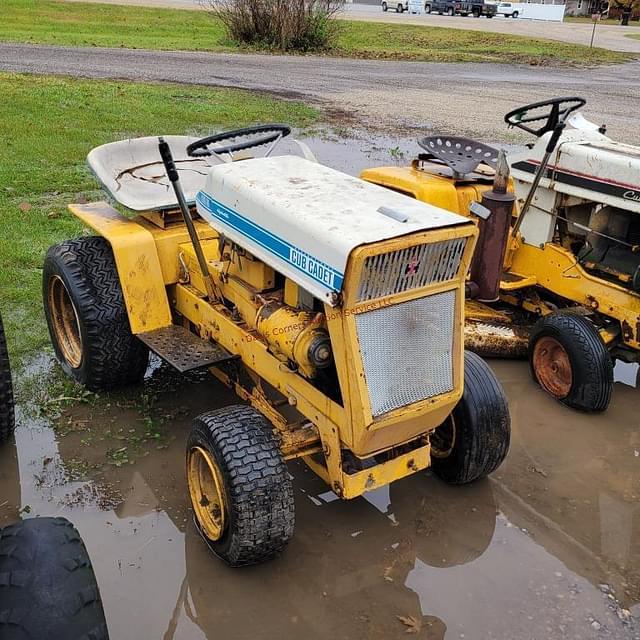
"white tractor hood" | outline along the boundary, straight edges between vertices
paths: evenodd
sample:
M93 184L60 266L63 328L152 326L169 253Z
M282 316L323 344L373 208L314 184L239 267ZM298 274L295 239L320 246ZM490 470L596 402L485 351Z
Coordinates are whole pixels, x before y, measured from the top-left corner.
M616 142L599 133L579 130L568 130L562 135L557 151L553 153L541 184L558 192L640 213L640 147ZM533 149L510 159L514 177L530 183L544 153L544 149L551 134L549 133L539 139Z
M332 305L338 304L336 293L341 291L346 267L350 253L355 247L419 231L469 223L466 218L296 156L278 156L240 161L212 167L209 171L204 189L196 195L197 212L217 230L322 300Z

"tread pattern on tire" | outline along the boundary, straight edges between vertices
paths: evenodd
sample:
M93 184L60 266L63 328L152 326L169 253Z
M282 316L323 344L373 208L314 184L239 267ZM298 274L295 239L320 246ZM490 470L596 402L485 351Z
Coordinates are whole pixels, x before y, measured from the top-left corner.
M107 240L101 237L86 237L65 241L50 248L46 255L43 279L43 291L46 308L48 276L63 270L66 277L73 281L73 289L70 293L84 329L83 342L83 363L79 369L70 369L56 349L58 357L67 373L91 390L106 390L139 382L143 377L148 364L148 348L132 334L112 250ZM51 337L55 348L55 340L49 323Z
M0 316L0 444L9 439L15 428L14 405L14 399L12 382L10 364L2 319Z
M433 471L445 481L451 484L465 484L487 476L498 468L508 453L510 442L510 416L506 396L496 376L487 364L475 353L465 351L464 362L464 388L463 397L455 408L452 415L456 425L456 440L452 453L446 458L433 458L432 465Z
M216 457L226 486L229 521L227 530L219 542L207 541L213 551L232 566L239 566L259 563L280 553L293 535L295 521L292 483L270 423L252 407L243 405L234 405L197 416L187 446L187 451L192 447L205 445Z
M536 341L542 336L549 335L557 339L567 351L571 364L573 378L572 387L566 398L559 400L564 404L570 407L590 412L600 412L606 410L611 398L613 387L613 365L611 357L597 329L589 319L575 313L557 311L543 317L534 325L529 342L529 359L531 374L534 380L539 384L533 365L533 352Z
M87 551L75 527L66 518L34 518L9 525L0 532L0 639L5 640L108 640L108 632L99 591Z

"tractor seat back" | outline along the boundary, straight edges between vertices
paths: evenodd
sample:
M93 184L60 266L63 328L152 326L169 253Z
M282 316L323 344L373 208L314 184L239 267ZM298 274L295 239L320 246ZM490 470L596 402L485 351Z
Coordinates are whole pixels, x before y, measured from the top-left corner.
M438 135L420 139L418 143L432 158L440 161L452 170L454 179L461 179L475 171L479 165L483 163L495 168L499 153L497 149L471 139L462 137Z
M87 157L88 165L106 190L117 202L134 211L164 211L176 209L178 206L172 186L166 175L163 163L159 154L157 136L152 136L115 142L102 145L93 149ZM204 186L209 169L220 162L214 157L191 158L187 155L185 147L199 138L184 136L170 136L163 136L169 144L177 167L187 203L194 204L196 195Z

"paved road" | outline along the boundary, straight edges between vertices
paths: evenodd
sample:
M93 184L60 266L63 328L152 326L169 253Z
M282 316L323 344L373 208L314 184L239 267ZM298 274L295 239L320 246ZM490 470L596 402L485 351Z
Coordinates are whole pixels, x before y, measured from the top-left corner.
M521 19L516 20L499 17L492 20L457 16L453 17L433 15L412 15L407 13L397 14L392 11L383 13L378 5L348 4L344 14L345 18L359 20L417 24L474 30L482 32L493 32L552 39L569 43L589 45L593 26L587 23L554 23ZM640 29L634 27L624 28L617 25L598 25L594 44L600 47L627 52L640 53L640 40L625 37L627 33L640 32ZM204 5L198 0L96 0L105 3L170 8L199 9ZM82 2L87 0L69 0Z
M558 95L583 95L589 103L584 115L599 123L608 123L613 137L640 145L640 130L637 125L637 115L640 111L640 62L588 70L560 69L494 64L455 64L359 60L305 56L279 56L62 47L0 43L0 69L5 71L62 74L83 77L162 81L253 89L319 103L326 109L344 111L357 121L382 129L397 127L422 127L478 136L486 140L510 140L502 121L502 114L518 105Z

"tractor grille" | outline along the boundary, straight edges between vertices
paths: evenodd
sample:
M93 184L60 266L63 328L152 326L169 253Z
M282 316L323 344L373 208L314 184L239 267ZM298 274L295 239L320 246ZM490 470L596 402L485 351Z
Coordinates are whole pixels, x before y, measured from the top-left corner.
M441 293L358 314L355 318L372 413L374 417L404 406L453 390L453 344L456 290Z
M358 297L359 301L365 301L451 280L457 275L466 244L467 238L458 238L435 243L418 245L392 252L366 257L361 277Z

